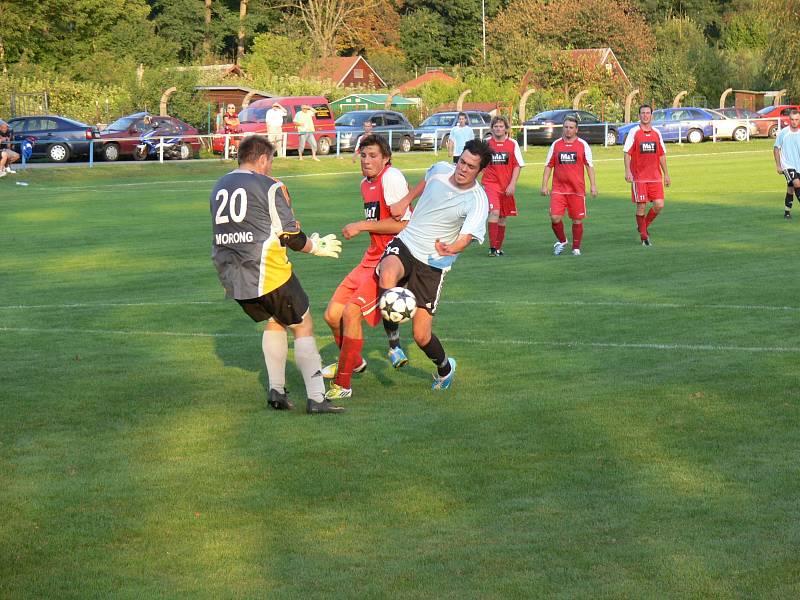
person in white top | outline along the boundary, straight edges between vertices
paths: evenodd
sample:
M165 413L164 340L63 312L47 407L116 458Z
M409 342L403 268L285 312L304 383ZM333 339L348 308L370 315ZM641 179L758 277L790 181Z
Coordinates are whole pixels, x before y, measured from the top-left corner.
M785 176L787 183L785 202L784 219L791 219L791 211L793 203L793 193L800 199L800 111L794 109L789 112L789 127L782 129L776 137L773 147L773 151L777 172Z
M402 285L415 295L418 308L412 320L413 336L417 344L436 366L432 390L442 390L450 388L454 375L457 361L448 357L440 341L432 332L432 320L440 298L444 278L460 253L473 241L484 242L488 212L488 199L482 186L475 179L492 160L492 152L484 141L474 139L467 142L457 164L438 162L429 169L424 180L414 187L405 198L389 207L392 215L399 220L414 197L420 197L407 226L389 243L378 267L379 283L381 291Z
M283 142L283 128L284 120L288 113L286 109L276 101L265 115L265 120L267 128L267 138L273 145L275 149L275 156L285 156L285 150Z
M368 119L363 123L364 132L358 137L354 147L353 152L352 162L355 163L360 157L361 144L364 138L372 134L374 125L372 121Z

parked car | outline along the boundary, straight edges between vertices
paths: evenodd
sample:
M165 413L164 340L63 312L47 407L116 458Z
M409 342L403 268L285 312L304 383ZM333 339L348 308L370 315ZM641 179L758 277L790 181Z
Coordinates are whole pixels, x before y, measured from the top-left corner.
M45 157L56 162L65 162L73 157L88 156L90 149L90 142L98 137L99 133L96 127L64 117L53 115L33 116L16 117L8 120L8 124L13 132L14 141L21 141L27 138L31 139L33 143L32 157ZM94 144L95 152L99 149L100 144Z
M664 141L687 141L691 143L699 143L713 136L713 115L704 109L689 107L680 107L655 110L653 114L652 127L660 132ZM638 125L638 121L620 126L618 132L618 142L622 144L632 128Z
M284 117L283 130L286 135L286 150L297 150L299 145L299 135L293 121L295 115L302 110L302 105L307 104L311 106L314 112L313 119L315 127L315 138L318 145L317 154L330 154L331 148L335 143L335 134L336 130L331 109L326 98L321 96L289 96L264 99L253 102L239 112L240 128L244 134L266 134L267 130L265 120L266 112L277 102L288 112ZM221 135L214 138L212 142L212 148L214 152L222 154L225 150L225 137Z
M373 133L380 135L389 140L392 150L398 150L404 152L408 152L413 148L414 128L405 115L397 111L385 110L358 110L347 112L341 115L335 122L341 150L353 150L358 137L363 131L364 121L371 120L374 126Z
M155 137L182 137L182 141L178 155L183 160L198 156L201 148L201 140L197 137L191 137L199 135L198 130L186 123L174 117L151 115L146 112L140 112L123 117L112 123L100 133L102 144L102 156L107 161L115 161L122 157L131 157L138 160L146 158L146 154L137 153L136 149L140 142L140 138L145 134L155 131Z
M757 125L753 122L749 122L745 119L741 119L729 117L718 111L711 109L704 109L713 116L715 134L717 138L728 139L736 141L745 141L751 137L755 137L758 133Z
M770 129L777 124L773 121L764 120L760 114L747 108L733 107L726 107L716 111L726 116L732 118L741 119L755 123L757 131L755 137L770 137ZM754 135L751 132L751 137Z
M777 136L778 130L789 125L789 112L794 109L800 110L800 105L778 105L776 106L769 106L759 110L758 112L761 117L762 118L775 120L770 125L768 132L769 137L774 138ZM778 124L778 120L780 120L780 124Z
M573 116L579 121L578 136L589 143L594 143L614 145L617 139L617 124L604 122L591 112L572 109L558 109L541 112L522 124L530 129L521 129L517 136L517 142L522 145L524 141L523 132L527 131L527 144L549 144L561 137L564 120L567 116Z
M458 111L433 113L414 130L414 149L432 149L434 145L438 148L446 147L449 136L449 131L457 122ZM486 138L490 131L491 115L487 112L467 110L463 111L467 116L467 123L475 132L476 139Z

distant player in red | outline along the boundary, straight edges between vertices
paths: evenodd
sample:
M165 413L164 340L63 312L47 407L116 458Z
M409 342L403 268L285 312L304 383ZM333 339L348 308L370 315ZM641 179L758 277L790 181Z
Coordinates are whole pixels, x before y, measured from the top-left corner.
M643 246L651 246L648 227L664 207L664 186L670 186L671 181L667 170L666 149L660 133L652 127L652 106L642 105L639 110L640 124L629 131L625 141L624 152L625 180L632 184L632 200L636 206L636 221L641 240ZM650 202L654 203L645 216L646 205Z
M363 346L362 318L373 328L382 320L378 304L380 293L375 268L381 260L387 245L406 225L411 213L408 209L402 220L394 220L389 208L408 194L408 185L402 172L391 165L391 150L387 140L378 135L372 134L364 137L360 142L361 169L364 176L361 186L365 219L345 225L343 235L348 241L364 231L370 234L370 244L361 261L344 279L334 293L326 309L324 317L329 326L340 349L338 363L325 367L322 374L327 378L336 377L325 397L341 399L352 396L351 378L354 372L362 372L368 364L361 354ZM399 344L398 324L383 322L390 341L388 355L394 367L399 369L409 361Z
M489 210L488 225L490 245L489 257L504 256L502 248L506 230L506 217L517 215L514 193L521 168L525 166L519 146L514 139L509 138L509 122L505 116L495 116L491 122L491 137L488 142L492 155L492 162L484 169L481 183L485 190L489 200Z
M592 197L598 196L593 165L591 148L584 140L578 137L578 123L576 117L566 116L563 124L562 137L551 145L546 159L541 188L541 195L551 197L550 206L551 227L556 237L553 253L557 256L561 254L568 244L564 230L563 217L567 211L572 222L572 256L581 256L581 244L583 233L583 220L586 215L585 188L585 179L584 170L588 173ZM553 175L552 193L548 188L551 171Z

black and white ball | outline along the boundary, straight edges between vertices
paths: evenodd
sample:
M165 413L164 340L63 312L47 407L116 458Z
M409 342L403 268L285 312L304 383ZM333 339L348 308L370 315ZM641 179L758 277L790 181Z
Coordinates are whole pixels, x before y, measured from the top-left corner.
M400 287L395 287L385 291L381 297L379 302L379 306L382 317L388 321L396 323L402 323L406 322L412 318L416 312L417 308L417 304L416 299L413 293L407 289Z

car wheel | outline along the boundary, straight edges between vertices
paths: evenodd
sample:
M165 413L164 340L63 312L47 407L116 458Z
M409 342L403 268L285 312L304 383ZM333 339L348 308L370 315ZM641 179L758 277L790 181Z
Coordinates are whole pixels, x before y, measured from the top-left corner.
M48 156L52 161L57 162L65 162L69 159L70 153L69 147L64 144L58 143L51 145L48 149Z
M401 152L410 152L412 148L413 144L412 139L406 136L402 138L399 148Z
M734 130L732 135L732 139L739 142L746 141L748 136L747 135L747 130L743 127L739 127Z
M696 144L702 142L704 138L702 131L695 129L691 129L687 134L687 141L692 144Z
M616 144L617 136L617 132L613 130L609 129L607 133L606 132L605 141L607 146L612 146Z
M112 143L105 145L102 149L102 153L104 160L111 162L115 161L119 159L119 145Z
M330 153L331 145L331 140L327 137L321 137L318 141L318 148L317 153L323 155L327 155Z
M777 137L778 130L778 126L776 125L772 125L774 126L771 126L768 132L768 136L773 139Z
M178 151L178 158L181 160L187 160L192 157L192 152L190 148L187 144L180 144Z

